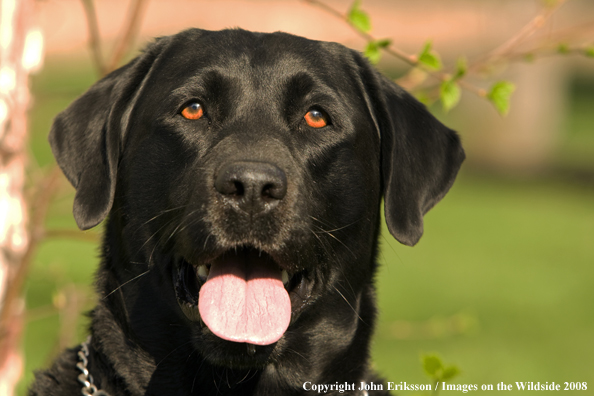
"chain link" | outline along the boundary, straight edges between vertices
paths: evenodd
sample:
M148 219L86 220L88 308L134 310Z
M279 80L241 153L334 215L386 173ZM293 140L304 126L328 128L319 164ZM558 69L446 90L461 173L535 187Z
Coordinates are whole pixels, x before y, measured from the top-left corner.
M94 385L93 376L89 373L88 366L89 347L91 336L88 336L87 340L81 344L81 348L77 353L79 361L76 366L81 373L78 376L78 381L83 385L81 389L81 394L85 396L110 396L106 391L100 390Z

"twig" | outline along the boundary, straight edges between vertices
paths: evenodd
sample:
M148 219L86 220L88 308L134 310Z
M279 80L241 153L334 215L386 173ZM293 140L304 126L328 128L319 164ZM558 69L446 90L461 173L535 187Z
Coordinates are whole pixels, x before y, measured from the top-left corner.
M499 58L510 52L510 51L524 40L529 37L542 27L547 20L568 0L558 0L554 5L546 8L539 14L536 16L515 35L506 42L502 44L487 55L487 61L495 58Z
M558 0L554 5L547 7L527 24L514 36L483 57L471 63L467 69L467 74L481 69L486 65L503 58L512 60L522 55L512 52L517 46L543 26L548 19L564 4L570 0ZM385 52L399 59L416 68L422 69L427 75L440 82L450 80L451 74L429 70L421 63L416 55L411 55L391 45L382 48ZM368 42L376 40L373 36L360 30L355 26L351 22L346 14L344 14L319 0L301 0L305 2L320 8L332 15L344 21L360 36ZM480 97L486 97L488 94L487 90L476 86L460 78L455 81L465 90L473 93ZM570 49L570 52L579 52L579 47Z
M43 235L44 238L58 238L77 239L90 242L98 242L100 238L96 233L90 232L83 232L79 230L71 229L55 229L51 230L46 230Z
M0 329L6 329L9 321L15 308L15 302L19 297L36 249L43 235L43 225L47 216L47 212L50 204L61 179L60 171L57 166L53 166L48 175L45 179L39 193L33 203L30 207L34 209L29 229L30 241L13 278L7 285L6 293L4 297L3 306L0 315Z
M541 58L543 57L560 55L583 55L590 47L591 49L594 44L589 44L585 45L579 45L571 47L564 48L562 51L557 48L559 47L537 48L530 50L519 52L512 52L507 55L506 58L513 61L516 60Z
M548 56L562 54L584 54L588 50L594 48L594 19L589 22L576 26L551 32L546 40L535 41L529 48L521 51L517 51L509 50L506 54L506 59L511 60L525 59L526 57L537 58L535 57ZM573 43L571 46L567 43ZM581 44L576 43L581 42Z
M484 56L472 62L472 63L468 68L469 71L474 71L482 69L487 64L492 63L503 58L508 58L513 49L523 42L524 40L532 35L543 26L546 21L568 0L558 0L555 4L544 9L529 22L514 36Z
M469 83L466 81L462 79L458 79L457 82L460 86L461 87L466 90L475 94L480 97L486 97L488 94L487 90L483 88L481 88Z
M556 41L564 41L566 42L570 41L574 42L579 40L592 42L594 39L594 18L588 21L581 24L559 29L554 32L548 35L548 41L551 41L553 36Z
M85 12L87 23L89 38L88 44L92 54L95 66L96 66L100 75L102 76L106 74L106 66L105 66L102 54L100 36L97 18L94 5L92 0L82 0L82 2Z
M40 320L45 319L58 314L58 309L55 305L51 304L47 304L42 306L33 308L28 308L25 315L25 321L28 325L32 322Z
M119 63L132 44L138 32L141 20L148 2L144 0L132 0L128 11L127 22L124 26L124 30L118 41L117 45L113 52L109 62L107 72L109 72L116 69Z
M356 28L350 21L346 15L333 8L322 2L317 0L303 0L304 2L318 7L322 9L340 19L344 21L357 33L367 41L374 41L375 39L373 36ZM391 45L382 49L390 54L415 67L419 67L419 62L416 56L407 54L403 51Z

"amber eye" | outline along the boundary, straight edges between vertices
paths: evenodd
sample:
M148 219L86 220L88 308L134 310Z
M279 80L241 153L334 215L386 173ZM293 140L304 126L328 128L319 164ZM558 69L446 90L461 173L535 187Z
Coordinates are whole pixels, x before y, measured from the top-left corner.
M307 124L311 127L316 128L320 128L324 127L328 125L328 118L326 114L322 111L314 109L312 109L305 114L304 118Z
M203 115L203 109L200 103L196 102L192 102L182 110L181 115L185 118L191 120L196 120L202 117Z

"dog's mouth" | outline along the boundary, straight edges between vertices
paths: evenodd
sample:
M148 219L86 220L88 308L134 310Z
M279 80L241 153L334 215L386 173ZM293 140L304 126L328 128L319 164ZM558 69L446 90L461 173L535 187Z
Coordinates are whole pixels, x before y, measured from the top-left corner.
M182 311L188 319L198 323L220 338L230 341L259 345L269 345L278 341L306 304L311 294L313 283L309 278L306 270L291 274L268 253L251 247L241 247L226 251L214 259L199 264L191 263L182 258L174 270L174 282L177 299Z

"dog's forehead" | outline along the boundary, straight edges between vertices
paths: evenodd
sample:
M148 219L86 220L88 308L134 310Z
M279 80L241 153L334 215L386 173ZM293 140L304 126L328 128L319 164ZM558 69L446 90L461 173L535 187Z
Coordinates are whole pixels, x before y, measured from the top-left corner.
M193 77L205 75L209 71L216 71L221 75L239 79L243 82L262 85L267 85L275 82L279 83L305 71L317 80L327 85L342 81L346 76L348 67L341 67L349 63L351 58L350 50L339 44L312 40L284 33L256 33L237 29L218 31L205 31L193 29L174 36L162 55L163 62L161 66L167 69L167 74L181 83Z

